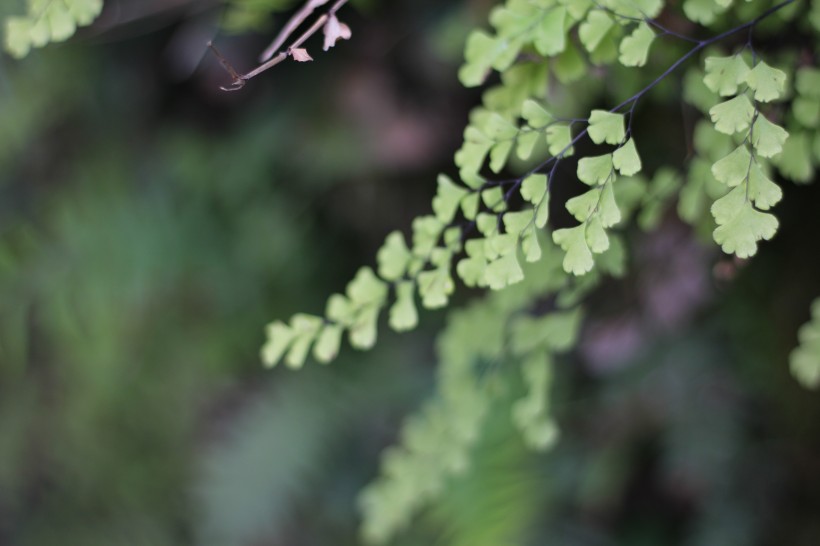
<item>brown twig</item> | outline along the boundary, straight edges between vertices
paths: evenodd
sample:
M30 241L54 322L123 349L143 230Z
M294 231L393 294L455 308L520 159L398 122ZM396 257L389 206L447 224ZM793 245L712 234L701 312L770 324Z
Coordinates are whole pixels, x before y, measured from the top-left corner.
M284 43L319 6L326 4L329 0L308 0L304 6L293 16L271 44L260 57L262 64L245 74L239 74L221 53L209 42L208 46L213 52L223 67L229 74L233 80L230 86L220 88L225 91L237 91L243 88L247 81L279 64L291 56L294 49L298 48L324 26L328 19L336 13L349 0L337 0L326 13L322 15L285 50L281 51L274 56L275 51L279 49Z

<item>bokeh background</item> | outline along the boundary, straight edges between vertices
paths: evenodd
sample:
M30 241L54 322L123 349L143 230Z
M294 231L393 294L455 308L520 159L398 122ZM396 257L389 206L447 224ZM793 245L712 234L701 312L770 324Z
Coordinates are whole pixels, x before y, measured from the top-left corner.
M491 0L361 2L344 10L354 38L306 63L285 63L232 95L218 91L228 78L203 45L211 38L238 67L249 69L282 18L233 12L216 0L108 0L103 17L67 44L51 46L19 62L0 56L0 545L70 545L337 546L358 544L356 495L377 473L380 450L395 441L400 422L434 391L434 338L447 313L424 313L419 331L398 337L384 329L376 349L366 354L347 348L331 368L311 364L300 372L262 369L258 354L265 322L300 311L321 312L327 295L341 289L392 229L407 229L413 217L428 211L437 172L453 173L452 159L469 111L481 94L461 87L455 77L467 31L485 20ZM820 545L820 396L801 389L788 374L787 357L813 298L820 295L818 188L786 185L779 235L750 264L726 260L696 238L669 210L652 234L629 233L634 250L629 277L606 283L593 298L579 349L561 362L553 398L563 438L550 454L533 454L523 446L506 413L492 417L469 472L455 481L395 544L405 545L717 546L752 545ZM684 120L678 104L644 112L644 124L671 124L669 149L684 161ZM23 9L3 1L0 17ZM461 293L455 305L478 295Z

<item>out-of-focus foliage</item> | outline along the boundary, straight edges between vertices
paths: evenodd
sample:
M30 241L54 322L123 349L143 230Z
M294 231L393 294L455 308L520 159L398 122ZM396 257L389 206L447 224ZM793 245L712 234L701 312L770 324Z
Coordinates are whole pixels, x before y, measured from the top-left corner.
M377 477L380 452L401 439L401 423L428 395L451 396L434 385L434 347L459 369L454 385L476 382L488 391L481 431L459 454L467 464L443 476L436 496L418 507L392 541L396 545L569 544L817 544L819 403L788 376L788 357L817 287L820 263L805 251L817 230L817 185L783 185L780 234L750 264L722 259L696 244L669 213L679 179L655 174L645 186L619 178L618 204L626 218L639 206L654 235L620 234L633 249L631 274L598 290L561 272L562 251L544 241L542 273L503 293L495 309L478 300L446 321L460 332L432 341L444 318L428 312L416 332L399 337L385 331L371 354L343 348L334 368L314 367L297 374L260 371L258 353L264 320L306 308L321 313L327 292L341 291L361 263L371 263L384 237L428 209L438 171L453 173L451 157L475 96L458 88L456 56L468 29L483 21L490 2L400 1L376 4L371 16L348 12L357 37L307 69L284 66L238 96L218 93L223 77L214 59L205 58L194 76L179 67L205 54L204 43L223 13L179 10L121 25L107 18L75 41L34 52L22 63L0 59L0 141L0 541L25 546L62 544L251 545L359 544L357 495ZM556 304L572 306L583 296L589 310L574 352L554 356L548 369L521 357L544 323L515 311L515 293L522 309L553 312ZM569 89L549 85L551 104L563 112L596 109L602 92L634 94L634 81L619 76L584 80ZM691 108L648 102L633 128L639 136L659 119L676 136L693 125ZM677 139L639 142L644 166L652 173L665 157L688 152ZM483 361L469 356L497 341L498 329L471 327L470 312L491 326L511 313L508 348ZM497 107L518 99L515 83L540 74L530 66L486 96ZM230 59L253 59L270 37L225 40ZM559 281L573 285L557 302L548 296L533 303L526 284ZM549 454L534 453L525 442L543 439L544 424L560 427L560 440ZM677 57L654 41L646 65L661 66ZM555 204L590 190L569 184L555 185ZM624 58L637 65L645 39L638 34ZM799 86L808 113L814 100L808 72ZM123 12L149 10L149 1L120 2ZM699 154L718 152L707 136L695 142ZM528 196L543 195L540 179L531 179ZM561 207L552 207L553 221L569 222ZM676 98L671 85L658 88L659 97ZM453 206L443 191L442 214ZM525 165L512 154L510 170ZM6 3L0 14L21 13ZM452 294L456 306L469 295Z

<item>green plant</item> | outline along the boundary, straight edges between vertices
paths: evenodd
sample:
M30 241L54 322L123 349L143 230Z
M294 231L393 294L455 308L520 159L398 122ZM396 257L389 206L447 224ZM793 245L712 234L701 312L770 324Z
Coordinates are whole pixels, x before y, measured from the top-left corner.
M438 396L405 424L399 446L385 452L382 477L363 492L364 535L375 544L389 539L456 474L465 471L489 413L514 380L524 381L529 394L510 405L511 420L532 448L547 449L557 441L558 430L548 408L552 360L575 344L585 297L606 277L624 273L629 255L629 218L645 229L653 229L676 197L679 216L710 237L725 252L745 260L778 231L778 220L770 211L784 195L776 180L811 183L820 157L820 73L813 65L820 22L820 2L784 1L685 0L681 9L659 1L510 0L491 13L492 34L478 30L469 37L460 77L465 86L480 86L497 72L499 80L484 93L482 105L473 111L455 159L459 177L440 175L431 213L413 221L410 243L401 232L390 233L376 258L377 268L362 267L344 293L330 296L324 315L304 314L270 324L262 357L267 364L301 368L310 353L321 363L335 359L345 332L353 348L368 349L376 343L379 315L389 308L389 326L400 332L418 325L417 294L426 309L447 307L459 278L467 287L491 289L490 295L453 314L437 345L440 358ZM692 140L692 155L684 162L661 143L681 136L641 134L640 110L646 103L677 104L683 100L704 114L685 138ZM816 357L816 310L793 360L797 376L808 385L817 386L820 363ZM565 200L557 189L574 183L573 177L585 185L583 193ZM501 360L520 362L520 371L496 366ZM563 208L575 219L569 224L556 216ZM784 31L801 39L781 40ZM682 82L682 95L670 82ZM596 107L601 99L615 107Z

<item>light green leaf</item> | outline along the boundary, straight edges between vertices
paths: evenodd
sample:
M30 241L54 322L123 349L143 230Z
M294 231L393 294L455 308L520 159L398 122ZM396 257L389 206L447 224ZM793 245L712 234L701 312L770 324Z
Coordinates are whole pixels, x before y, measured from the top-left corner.
M544 197L541 203L536 206L535 217L535 226L540 229L545 227L547 225L549 218L549 193L547 192Z
M523 180L520 192L523 198L534 205L538 205L547 193L547 176L542 174L532 174Z
M634 141L631 137L626 143L615 151L612 158L613 165L622 175L629 176L637 174L643 168Z
M333 360L337 357L339 351L343 329L341 326L333 324L326 324L319 335L314 346L313 355L316 360L321 363L327 363Z
M640 67L646 64L650 47L655 38L655 34L649 26L645 22L641 22L631 34L622 40L619 49L620 53L619 60L624 66L633 67Z
M272 367L276 365L290 346L295 336L295 334L290 327L281 321L275 321L267 326L266 331L266 336L267 340L261 351L262 360L267 367Z
M611 153L598 156L586 157L579 160L577 170L577 175L579 179L586 184L592 186L603 184L609 180L613 173L613 158Z
M683 7L686 17L693 22L705 25L709 25L715 21L717 14L725 11L725 7L720 6L713 0L684 0Z
M609 183L602 186L601 193L600 202L598 206L599 212L599 217L604 227L609 228L619 223L622 218L621 212L616 201L613 187L614 183Z
M820 69L812 67L802 67L797 70L795 78L795 89L799 95L820 99Z
M479 201L480 197L477 192L472 192L461 199L461 206L462 212L467 220L473 220L475 219L479 209Z
M422 305L428 309L435 309L447 306L449 296L455 289L454 283L447 268L441 267L437 269L423 272L418 275L418 284L419 292L422 298Z
M502 256L488 265L485 273L485 277L488 285L492 290L499 290L508 286L519 282L524 279L524 275L517 258L516 253L514 251Z
M537 102L531 99L527 99L523 104L522 109L522 116L529 126L535 129L542 129L554 121L554 117Z
M102 0L64 0L45 2L28 2L29 8L27 15L7 18L5 32L5 49L16 58L21 58L27 55L32 47L41 47L50 42L57 42L66 40L75 33L77 26L84 26L89 24L98 16L102 9Z
M388 281L394 281L402 277L405 273L409 262L411 258L411 254L405 243L404 236L398 231L394 231L388 235L384 244L377 253L378 271L380 277Z
M330 320L349 327L353 323L355 316L355 309L352 303L344 296L340 294L334 294L329 297L326 307L325 315Z
M442 223L447 224L452 221L462 199L468 194L468 190L455 184L450 178L443 174L440 174L437 181L438 185L437 193L432 202L432 207L436 216Z
M588 52L594 52L605 36L613 26L614 22L610 16L603 10L593 10L589 12L586 20L579 26L579 36L582 43Z
M815 300L812 306L811 320L802 326L798 332L799 345L792 352L790 356L790 367L792 375L806 388L817 389L820 385L820 298Z
M378 318L381 308L377 306L370 306L363 309L359 312L349 330L349 342L354 348L364 350L370 349L374 346L377 339L377 324Z
M612 113L602 110L592 110L589 120L588 133L591 139L597 144L601 144L605 142L608 144L620 144L623 140L625 136L625 131L624 118L623 114Z
M814 170L811 158L811 149L808 137L805 132L799 132L789 136L789 137L783 145L783 149L780 155L775 157L773 161L777 166L781 174L785 177L796 182L801 182L806 183L811 181L814 175Z
M748 129L755 111L752 104L746 95L739 95L729 100L718 104L709 110L710 117L717 130L723 133L730 135Z
M715 240L727 254L734 254L741 258L747 258L753 256L757 251L757 242L761 240L770 240L776 232L778 227L778 221L773 215L755 210L749 201L734 218L725 224L718 227L713 234Z
M585 227L585 223L573 228L566 228L557 230L553 232L553 241L563 249L566 253L563 263L564 270L577 276L582 275L590 271L594 265L594 261L586 240Z
M486 259L482 256L475 256L460 260L457 265L457 272L459 276L468 287L482 286L486 285L485 278L487 263Z
M599 254L605 251L609 248L609 239L607 234L598 215L594 215L586 224L586 239L590 250L595 254Z
M505 206L504 192L500 186L496 186L491 188L486 189L481 192L481 198L485 206L491 211L498 212L504 210Z
M387 293L387 285L378 278L369 267L362 267L358 271L355 277L348 285L346 291L348 297L353 304L358 307L368 305L380 305L385 300Z
M425 216L418 217L412 222L413 242L413 254L422 258L426 258L436 245L445 225L436 216Z
M723 225L728 223L741 213L747 202L746 189L744 186L738 186L724 196L714 202L711 208L712 215L718 225Z
M741 144L733 151L723 158L713 164L711 171L717 180L731 187L741 184L747 177L752 160L752 157L745 144Z
M535 49L542 55L547 56L553 56L563 51L567 45L565 40L566 34L564 27L567 15L566 10L562 5L554 7L544 16L539 25L534 40Z
M765 157L773 157L781 152L789 134L785 129L771 122L762 114L758 114L753 128L752 137L752 144L759 155Z
M522 250L525 256L525 260L531 264L540 260L542 255L542 252L539 240L534 226L531 226L524 234L522 238Z
M566 208L578 221L583 222L587 221L590 217L597 209L601 196L602 188L596 187L582 194L568 200L566 204Z
M516 153L520 159L525 160L529 159L536 145L541 137L540 133L536 131L522 131L519 135L516 141L517 143Z
M510 154L514 145L514 140L505 140L507 141L502 141L493 146L490 150L490 168L492 172L499 173L506 164Z
M781 188L770 179L765 174L758 163L754 163L751 167L748 182L748 196L759 210L768 210L780 201L783 195Z
M769 102L781 97L785 90L786 74L781 70L772 67L763 61L760 61L746 76L745 80L749 87L755 91L754 96L755 100L762 102Z
M477 215L476 221L476 225L480 233L487 236L495 232L498 228L498 221L496 215L482 212Z
M571 128L567 125L552 125L547 128L546 137L550 154L557 157L563 157L571 155L573 153Z
M730 96L736 94L740 84L744 83L750 69L741 55L738 54L726 57L707 57L705 63L705 68L706 74L703 80L706 85L712 92L717 93L722 96Z
M587 66L577 47L567 47L559 56L554 59L552 66L555 75L562 84L568 84L578 80L587 73Z
M517 241L517 234L502 234L498 233L485 239L485 255L488 260L494 260L501 256L515 253Z
M415 287L413 281L404 281L396 284L396 300L390 310L389 323L392 329L399 332L411 330L417 326L418 322L418 313L414 301L414 291Z
M511 234L518 235L531 225L533 221L533 210L522 210L524 211L508 212L503 216L503 220L506 232Z
M292 369L298 369L302 367L309 351L311 345L316 338L323 324L322 318L304 314L297 314L292 317L291 322L291 327L294 337L291 344L291 348L285 358L285 364Z
M792 112L796 121L805 127L810 128L818 128L820 125L820 99L797 96L792 103Z

